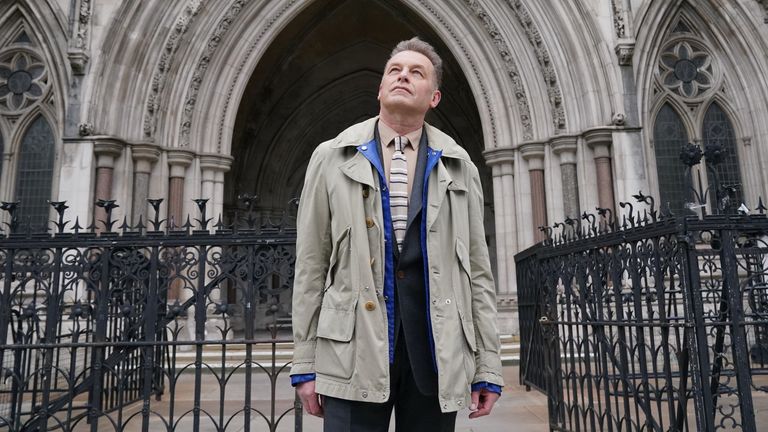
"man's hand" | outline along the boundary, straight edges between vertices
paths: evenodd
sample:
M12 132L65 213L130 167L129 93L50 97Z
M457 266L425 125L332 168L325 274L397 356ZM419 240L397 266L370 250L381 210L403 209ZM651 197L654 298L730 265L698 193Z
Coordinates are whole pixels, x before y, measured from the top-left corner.
M471 402L469 419L472 419L488 415L491 411L495 403L499 398L500 394L484 389L471 392Z
M319 417L323 417L323 410L320 401L320 396L315 391L315 380L305 382L301 383L296 386L296 391L307 413Z

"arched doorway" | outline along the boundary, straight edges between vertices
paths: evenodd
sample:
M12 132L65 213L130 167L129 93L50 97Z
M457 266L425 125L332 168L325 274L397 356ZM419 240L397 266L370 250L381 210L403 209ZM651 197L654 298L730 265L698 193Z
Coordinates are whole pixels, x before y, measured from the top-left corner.
M486 179L490 178L482 159L483 139L480 118L468 84L457 62L436 34L428 25L397 2L381 0L333 0L329 2L316 2L307 8L285 28L262 57L252 75L239 108L232 141L233 166L225 181L226 196L225 209L236 205L237 196L253 195L257 197L257 208L265 216L282 211L289 200L299 195L307 162L313 150L320 142L332 138L349 125L378 113L376 96L382 70L392 48L398 41L417 35L435 45L445 62L443 100L437 110L429 114L428 121L450 134L469 151ZM488 188L486 199L492 197Z
M434 45L444 59L443 100L437 109L429 114L427 120L453 137L469 152L481 172L488 206L485 224L493 251L494 228L491 202L492 196L490 171L486 168L482 154L484 147L481 122L473 95L457 61L428 24L395 0L333 0L329 2L315 2L304 10L282 30L261 58L251 76L242 98L234 128L232 144L233 167L225 179L224 213L232 214L243 196L255 196L255 210L264 221L281 215L292 198L300 196L307 164L315 147L352 124L378 114L377 93L382 71L391 50L398 41L417 35Z

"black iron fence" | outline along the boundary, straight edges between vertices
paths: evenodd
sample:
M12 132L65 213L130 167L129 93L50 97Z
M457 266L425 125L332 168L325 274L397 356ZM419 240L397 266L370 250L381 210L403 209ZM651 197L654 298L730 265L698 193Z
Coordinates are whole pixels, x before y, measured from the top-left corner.
M0 334L8 336L0 341L0 430L21 431L69 430L112 431L226 431L275 430L286 415L294 415L296 430L301 430L301 408L286 382L288 360L280 352L283 344L291 342L290 331L281 325L290 322L290 294L293 277L296 233L291 210L275 223L258 221L248 209L232 215L230 225L206 217L206 200L197 200L199 216L179 227L160 219L160 200L149 200L155 217L132 225L111 219L115 202L101 201L108 219L86 228L67 220L65 203L51 203L59 218L42 234L17 219L17 203L3 203L9 221L0 237Z
M656 210L653 199L641 193L635 196L638 203L621 203L622 218L615 218L606 210L545 229L548 239L516 256L521 333L521 382L547 394L551 430L564 431L768 431L768 218L762 202L753 210L728 202L729 190L716 184L716 176L710 176L712 187L692 193L691 208L698 208L698 216L680 217Z

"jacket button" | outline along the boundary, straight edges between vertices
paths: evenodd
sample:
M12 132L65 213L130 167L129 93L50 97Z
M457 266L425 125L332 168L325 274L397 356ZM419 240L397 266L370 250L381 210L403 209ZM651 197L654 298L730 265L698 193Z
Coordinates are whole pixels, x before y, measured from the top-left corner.
M363 391L361 395L363 398L367 398L368 397L368 393L364 391Z
M362 191L362 195L364 198L368 198L369 196L369 191L368 187L364 187Z
M398 279L404 279L405 277L405 272L401 270L397 271L396 275Z
M374 226L374 222L372 218L370 217L366 217L366 225L368 228L372 228Z
M367 301L364 306L367 311L371 311L375 310L376 306L376 304L372 301Z

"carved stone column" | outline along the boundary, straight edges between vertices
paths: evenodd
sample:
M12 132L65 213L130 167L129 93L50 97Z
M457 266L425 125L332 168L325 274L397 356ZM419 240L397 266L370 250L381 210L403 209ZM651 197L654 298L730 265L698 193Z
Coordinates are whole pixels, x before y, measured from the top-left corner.
M607 208L613 211L615 210L614 201L614 182L612 168L611 152L612 142L612 129L594 129L584 133L584 137L587 144L593 151L596 170L596 177L598 193L598 203L601 208Z
M495 229L496 233L497 294L498 323L500 331L505 334L518 334L516 276L514 256L518 251L514 173L515 149L511 147L504 147L487 150L484 154L487 164L492 168L494 203Z
M108 200L112 199L112 184L115 160L122 154L125 143L117 139L109 137L94 137L94 153L96 157L96 173L95 200ZM101 231L105 228L102 222L106 220L106 213L102 207L94 206L94 221L97 231Z
M193 153L182 150L174 149L167 152L167 159L170 170L169 177L168 202L167 218L169 226L179 226L184 223L183 214L183 206L184 184L187 169L191 164L194 158ZM176 279L169 289L168 297L169 303L177 299L183 300L190 295L188 292L180 293L180 280ZM193 317L194 313L190 311L188 316Z
M494 205L496 238L497 272L497 284L499 297L514 295L516 282L514 267L514 254L518 251L516 231L514 176L514 149L510 147L491 149L485 152L486 163L491 167L493 179Z
M207 217L212 218L212 222L216 223L221 215L223 210L223 205L224 191L223 186L225 173L229 171L232 161L232 157L218 154L205 154L200 156L200 165L202 172L202 198L209 199L207 206Z
M158 147L152 144L134 144L132 147L132 155L134 163L133 197L132 210L132 223L135 224L141 219L146 226L147 216L147 200L149 196L149 186L152 167L157 161L160 155L160 151Z
M531 195L532 225L535 242L539 242L545 239L545 234L539 230L539 227L547 225L546 191L544 173L544 154L545 147L544 143L531 143L520 146L520 155L527 161L530 181Z
M578 218L581 212L579 202L579 193L576 158L577 144L577 136L559 136L552 139L550 146L554 154L559 156L560 160L564 216L567 218Z
M174 149L168 151L167 156L168 164L170 169L169 178L168 201L168 223L172 225L179 226L184 223L183 206L184 184L187 169L191 164L194 158L193 152L182 150Z

